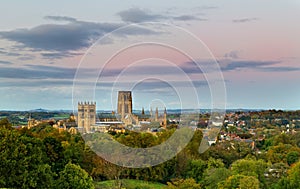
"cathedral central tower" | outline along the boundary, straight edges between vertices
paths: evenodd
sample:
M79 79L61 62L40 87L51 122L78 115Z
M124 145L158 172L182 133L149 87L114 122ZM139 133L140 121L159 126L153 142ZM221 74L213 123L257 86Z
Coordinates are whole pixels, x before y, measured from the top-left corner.
M132 114L132 96L131 91L119 91L118 94L118 104L117 108L118 106L117 113L122 116L121 117L122 119L128 114Z

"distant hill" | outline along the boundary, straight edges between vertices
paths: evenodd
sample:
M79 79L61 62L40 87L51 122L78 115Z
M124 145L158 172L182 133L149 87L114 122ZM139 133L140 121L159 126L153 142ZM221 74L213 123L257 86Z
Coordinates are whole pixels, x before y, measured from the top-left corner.
M29 112L49 112L49 110L44 109L41 108L37 109L29 110Z
M52 112L58 112L67 113L71 113L74 111L72 110L50 110L39 108L37 109L30 110L27 112L47 112L45 113Z

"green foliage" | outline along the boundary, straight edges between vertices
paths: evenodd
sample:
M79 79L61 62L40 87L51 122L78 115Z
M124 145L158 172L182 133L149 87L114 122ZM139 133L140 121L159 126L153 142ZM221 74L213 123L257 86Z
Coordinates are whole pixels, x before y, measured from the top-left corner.
M55 188L60 189L93 189L94 187L92 178L88 175L88 173L79 166L71 163L67 163L64 169L64 170L59 173L59 177L57 181L56 180Z
M291 187L297 189L295 188L300 188L300 162L297 163L289 170L288 175L288 180L290 184Z
M130 169L125 169L122 174L124 178L136 179L148 181L153 181L164 182L170 181L168 180L174 177L175 170L174 172L175 163L174 159L172 159L162 164L151 167L144 168Z
M73 163L78 164L82 162L83 162L84 158L84 151L85 145L83 141L79 140L76 139L76 136L69 141L66 141L62 142L62 146L64 150L63 153L63 154L65 161L69 162L70 161Z
M192 158L194 159L198 159L200 158L199 149L200 143L203 137L203 133L201 131L197 130L198 131L195 131L193 136L191 140L183 150L182 152L188 155Z
M218 184L224 181L231 175L230 170L229 170L225 168L210 168L205 171L204 176L203 185L208 189L216 189L218 186Z
M209 158L207 162L207 165L208 169L215 168L223 168L225 166L222 160L220 159Z
M16 130L0 129L0 187L28 188L50 188L53 183L53 178L54 174L52 172L49 165L44 162L43 161L46 155L44 152L43 144L40 139L20 135Z
M248 176L242 175L236 174L238 175L234 175L227 178L226 181L223 182L218 184L218 189L236 189L234 188L243 189L259 189L259 182L257 178L253 176Z
M61 144L58 140L53 137L47 136L48 137L44 138L43 142L45 146L45 151L47 155L47 161L52 168L53 172L57 173L63 169L65 164L65 161L63 152L63 148Z
M291 140L293 140L295 144L295 147L296 145L299 149L300 147L300 132L295 133L297 134L292 135ZM299 124L299 129L300 127L300 121L296 122Z
M295 163L299 160L299 152L297 151L292 151L288 153L287 156L287 162L290 166L291 165Z
M272 163L277 163L279 162L288 163L287 160L287 155L291 152L300 152L300 149L296 147L291 145L292 144L285 144L281 143L278 145L270 147L267 153L267 159ZM290 153L289 161L291 162L295 160L296 154L292 153L291 155Z
M277 135L273 137L273 145L285 144L289 144L294 145L294 140L291 140L291 136L284 133Z
M299 189L300 187L300 162L295 163L292 167L288 172L288 176L286 177L281 178L279 182L273 187L276 189L282 189L280 188L289 189Z
M290 185L290 181L285 177L281 179L280 179L278 183L274 183L276 184L272 185L272 188L277 189L296 189L291 187L293 186Z
M121 182L121 186L122 188L131 189L166 189L167 187L166 185L159 183L150 182L146 181L138 180L122 179ZM114 189L119 187L119 185L116 185L116 184L115 180L107 180L109 181L95 182L95 184L94 184L96 189Z
M196 183L196 181L194 179L190 178L186 179L175 179L171 182L169 182L167 183L168 187L166 188L171 189L201 189L201 188L200 184Z
M4 118L0 120L0 128L11 129L12 127L12 125L7 118Z
M30 129L32 133L34 133L35 136L42 139L48 136L58 136L59 134L58 135L58 130L54 128L46 122L43 122L37 125L38 126L33 127Z
M289 168L289 166L287 164L283 163L277 163L270 165L267 170L265 174L267 175L267 179L266 179L269 186L276 184L279 180L279 179L283 178L287 176L287 171Z
M262 185L266 185L264 184L266 183L264 174L268 166L268 164L262 160L243 159L239 159L241 160L238 160L231 165L231 172L233 175L237 175L252 176L258 179Z
M190 161L189 166L188 164L188 169L186 171L186 178L191 178L195 179L196 182L200 182L202 180L204 171L207 167L207 166L206 162L200 159L196 160L194 160Z
M299 170L300 140L300 134L278 134L280 131L275 120L283 112L273 111L260 112L244 116L243 119L256 126L261 128L257 130L257 136L265 135L266 139L256 146L257 151L252 150L250 144L245 142L225 141L211 146L204 154L198 154L199 146L202 139L202 132L197 129L192 139L183 150L170 160L152 167L134 169L116 166L94 153L92 148L86 145L80 134L74 135L67 132L60 132L46 122L30 129L25 128L18 130L12 128L8 118L0 120L0 187L29 188L93 188L91 176L95 180L102 180L115 179L114 181L100 182L95 182L96 188L105 188L103 183L114 183L109 188L201 188L199 187L211 189L224 188L300 188L298 180L300 176ZM154 135L149 133L138 133L127 131L123 133L114 133L110 137L128 146L139 148L145 148L158 145L169 139L176 129L174 128L158 132ZM252 123L254 117L259 120L268 117L268 122L264 124L273 129L264 129L260 122ZM84 137L93 139L98 137L97 133L84 135ZM147 183L151 181L168 183L168 186L161 184L154 185ZM145 180L142 184L135 180L123 180L124 178ZM184 140L184 136L177 136L176 141ZM300 115L290 115L296 119Z
M206 154L208 154L209 157L212 157L216 159L222 159L222 160L227 168L228 167L235 161L239 159L245 158L248 155L252 153L252 151L250 145L246 143L242 142L238 142L226 141L210 147L207 151Z
M144 148L154 146L158 144L157 141L158 143L157 137L152 134L148 133L141 133L131 132L130 134L126 135L122 135L117 138L118 141L123 144L127 146L138 148Z

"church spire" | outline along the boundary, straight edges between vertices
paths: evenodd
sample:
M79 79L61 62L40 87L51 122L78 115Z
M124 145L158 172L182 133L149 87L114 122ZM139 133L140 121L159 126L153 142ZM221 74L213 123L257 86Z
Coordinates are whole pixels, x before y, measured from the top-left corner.
M145 114L144 109L144 107L142 107L142 111L141 114L144 115Z

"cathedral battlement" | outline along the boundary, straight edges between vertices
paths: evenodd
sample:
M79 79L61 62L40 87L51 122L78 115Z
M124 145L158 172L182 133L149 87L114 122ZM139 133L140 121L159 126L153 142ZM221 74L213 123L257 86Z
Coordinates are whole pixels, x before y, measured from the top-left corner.
M96 105L96 102L92 102L87 101L83 102L78 102L78 105Z

